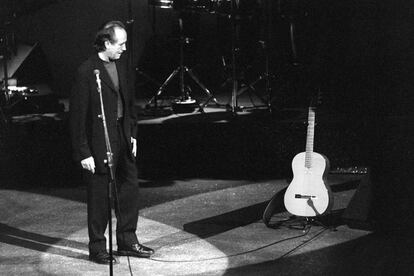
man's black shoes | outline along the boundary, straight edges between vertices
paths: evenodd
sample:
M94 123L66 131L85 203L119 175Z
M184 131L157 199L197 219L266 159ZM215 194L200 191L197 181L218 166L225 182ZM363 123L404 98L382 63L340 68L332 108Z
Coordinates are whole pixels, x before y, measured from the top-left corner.
M89 260L99 264L110 264L111 260L112 260L113 265L114 264L120 263L119 262L113 255L112 257L105 251L101 251L99 252L94 254L90 254L89 256Z
M137 243L138 244L132 244L131 246L127 247L123 247L118 246L118 250L117 252L119 256L131 256L141 258L148 258L152 255L154 254L154 250L141 244Z
M141 244L137 243L138 244L133 244L130 246L124 247L118 247L117 255L122 256L129 256L141 258L148 258L152 255L154 254L154 250ZM117 264L120 262L114 256L110 256L107 251L103 250L89 255L89 260L99 264L110 264L112 259L112 264Z

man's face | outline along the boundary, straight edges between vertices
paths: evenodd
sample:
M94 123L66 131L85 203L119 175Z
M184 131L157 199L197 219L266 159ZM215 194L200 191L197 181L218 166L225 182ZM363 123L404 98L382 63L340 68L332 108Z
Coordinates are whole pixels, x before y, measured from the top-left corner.
M121 28L115 28L114 31L114 41L112 44L109 40L105 42L106 49L104 53L109 59L110 60L115 60L119 59L123 52L126 51L127 34L125 30Z

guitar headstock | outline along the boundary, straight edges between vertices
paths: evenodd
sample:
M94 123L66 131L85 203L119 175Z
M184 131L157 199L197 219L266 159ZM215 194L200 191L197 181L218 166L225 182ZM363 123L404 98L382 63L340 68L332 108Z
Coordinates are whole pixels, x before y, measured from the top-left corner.
M314 92L310 99L310 103L309 108L310 106L313 110L320 106L322 103L322 92L319 87L319 89Z

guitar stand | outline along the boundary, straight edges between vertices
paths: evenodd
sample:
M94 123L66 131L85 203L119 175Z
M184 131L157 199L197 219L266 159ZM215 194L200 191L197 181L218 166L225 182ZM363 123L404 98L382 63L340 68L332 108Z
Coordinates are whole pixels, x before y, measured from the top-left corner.
M283 201L284 195L287 188L283 188L283 189L279 191L272 197L264 211L262 218L262 220L266 226L270 228L275 229L279 228L283 226L293 229L304 230L304 231L308 229L313 225L317 225L321 226L325 228L330 228L316 218L320 218L322 216L310 217L299 217L293 215L287 218L275 220L272 219L276 213L286 212Z
M291 220L287 226L291 229L301 230L305 231L312 227L313 225L318 224L316 219L313 217L298 217L294 216Z
M327 226L319 220L318 221L318 217L301 217L293 215L286 219L282 219L267 225L270 228L277 229L282 227L286 227L290 229L296 230L300 230L305 232L309 230L312 226L320 226L326 229L331 228L333 228Z

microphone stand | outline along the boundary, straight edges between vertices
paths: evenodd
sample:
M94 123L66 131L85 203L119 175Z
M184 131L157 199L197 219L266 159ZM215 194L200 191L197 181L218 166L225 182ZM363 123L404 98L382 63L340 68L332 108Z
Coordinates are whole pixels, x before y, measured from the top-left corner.
M4 90L3 92L5 101L5 105L8 103L9 99L8 77L8 66L7 64L8 60L8 56L7 49L6 48L2 49L0 49L0 57L3 61L4 78L3 79ZM0 116L2 123L6 124L7 122L7 118L1 106L1 102L0 104Z
M3 24L5 29L4 32L0 37L0 58L3 64L3 80L2 84L4 90L2 91L4 95L5 107L9 102L10 98L9 83L8 63L12 49L16 45L13 45L9 36L14 34L9 30L10 21ZM8 120L2 108L0 102L0 115L2 123L7 124Z
M106 147L107 151L107 158L105 162L107 166L109 174L108 185L108 221L109 249L110 261L109 268L111 276L113 275L113 260L112 237L112 203L113 199L112 192L112 186L115 182L115 178L113 166L114 166L113 159L113 154L111 148L108 131L104 108L102 93L101 86L101 81L99 77L99 71L95 70L97 86L97 89L100 96L101 115L98 117L102 119L104 131Z
M236 65L236 56L237 46L236 44L239 37L239 27L238 22L235 21L239 18L235 18L236 14L237 2L236 4L235 0L231 0L230 7L231 7L230 14L231 12L232 35L231 39L232 55L232 88L231 99L230 110L233 114L237 114L236 112L241 110L242 109L238 106L237 95L238 85Z
M129 38L127 44L128 42L128 62L129 68L133 68L134 64L133 65L134 53L134 31L133 26L135 21L132 15L132 1L128 0L127 5L127 18L126 25L127 31Z

